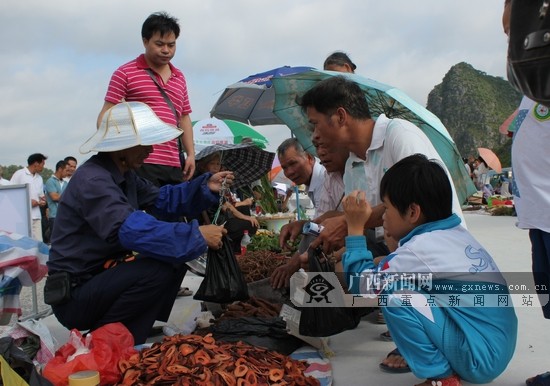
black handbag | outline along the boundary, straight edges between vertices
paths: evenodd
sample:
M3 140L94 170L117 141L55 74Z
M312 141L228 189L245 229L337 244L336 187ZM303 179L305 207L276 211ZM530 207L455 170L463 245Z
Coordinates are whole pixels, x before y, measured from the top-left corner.
M59 272L52 274L48 275L44 288L44 300L45 304L50 305L54 305L63 304L67 302L71 299L71 278L69 272Z
M302 307L299 325L299 333L304 336L321 337L325 337L337 334L346 330L355 328L359 323L361 319L361 314L356 308L340 306L330 307L325 306L323 307ZM334 272L327 259L319 257L322 253L320 248L314 250L310 248L308 251L308 258L309 272Z
M231 303L235 301L247 300L249 297L247 283L235 257L230 239L225 235L222 240L223 246L218 250L208 249L207 256L207 260L205 276L194 296L194 300L199 300L217 303Z
M550 0L512 0L511 8L507 71L508 79L512 85L529 98L550 107Z

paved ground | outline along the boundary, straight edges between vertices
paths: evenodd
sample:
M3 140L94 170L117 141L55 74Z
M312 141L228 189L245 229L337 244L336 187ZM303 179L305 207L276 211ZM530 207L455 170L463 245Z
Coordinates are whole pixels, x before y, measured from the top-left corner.
M380 341L378 335L385 331L385 326L373 323L372 316L367 316L356 329L339 334L330 338L330 347L335 352L331 360L333 368L334 384L347 386L360 385L413 385L420 381L410 373L394 375L381 372L378 367L380 360L394 348L393 343ZM550 334L545 332L549 325L543 318L539 307L527 308L518 306L516 310L519 320L519 333L515 355L505 372L490 385L515 386L523 385L527 377L550 369ZM474 213L465 213L467 223L470 230L493 256L503 272L530 272L530 245L527 232L515 228L515 217L497 217ZM181 320L194 301L191 297L177 299L170 321L177 325ZM63 343L68 335L67 330L61 327L53 315L42 319L59 343ZM195 290L203 279L188 273L183 284ZM30 292L27 288L23 290L22 301L25 314L31 312ZM45 307L40 299L39 310Z
M40 317L47 316L50 311L50 307L45 304L43 300L43 288L45 283L45 279L36 284L36 311L34 307L32 287L23 287L20 294L20 299L22 311L23 313L22 318L28 318L36 314L40 314ZM0 333L10 328L18 320L13 315L8 325L0 326Z

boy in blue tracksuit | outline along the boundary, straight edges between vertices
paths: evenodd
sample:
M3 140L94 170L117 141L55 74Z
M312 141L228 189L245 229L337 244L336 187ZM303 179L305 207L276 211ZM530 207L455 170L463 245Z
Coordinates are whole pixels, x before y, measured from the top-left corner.
M420 378L428 378L422 385L456 386L463 379L472 383L488 383L502 373L511 359L515 348L517 333L517 318L510 299L507 306L499 305L494 299L509 299L506 282L492 258L464 227L460 226L460 220L452 211L452 190L444 169L435 161L431 161L422 155L417 154L402 159L387 171L381 181L380 193L385 209L383 225L387 236L399 241L397 249L375 266L363 235L363 226L373 212L362 191L354 191L343 200L348 226L346 249L342 261L350 289L355 293L377 295L387 303L383 310L388 327L400 353L404 357L413 373ZM481 305L479 295L487 296L487 304Z

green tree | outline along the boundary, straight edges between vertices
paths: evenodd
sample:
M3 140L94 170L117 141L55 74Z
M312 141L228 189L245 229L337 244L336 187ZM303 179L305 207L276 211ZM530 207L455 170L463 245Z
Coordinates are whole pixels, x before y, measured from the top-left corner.
M48 168L44 168L41 174L42 177L44 182L45 182L53 175L55 171Z

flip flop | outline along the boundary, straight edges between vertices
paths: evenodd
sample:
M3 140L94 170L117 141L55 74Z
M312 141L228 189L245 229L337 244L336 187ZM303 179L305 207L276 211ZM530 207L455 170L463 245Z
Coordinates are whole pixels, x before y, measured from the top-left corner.
M546 373L539 374L534 377L530 378L526 380L526 385L529 386L550 386L550 372L546 372Z
M391 367L383 363L380 363L379 366L381 370L390 373L406 373L411 371L410 367L407 365L403 367ZM398 349L396 348L387 355L387 358L391 356L401 356L401 355Z
M389 331L385 331L379 335L381 340L384 341L390 342L394 340L393 339Z
M193 291L191 290L187 287L181 287L178 292L177 295L179 297L189 296L193 295Z

